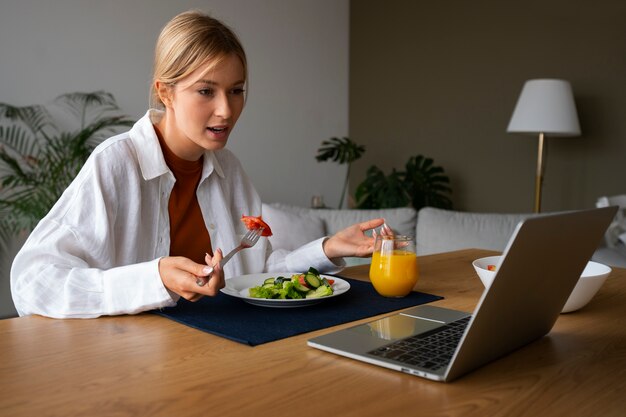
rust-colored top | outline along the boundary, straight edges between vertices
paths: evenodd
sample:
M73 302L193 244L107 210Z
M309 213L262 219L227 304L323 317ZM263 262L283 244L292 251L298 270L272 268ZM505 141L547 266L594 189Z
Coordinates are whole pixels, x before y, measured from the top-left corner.
M196 191L201 177L203 165L203 157L196 161L188 161L180 158L168 148L159 131L155 128L166 163L173 173L176 181L171 193L168 205L168 209L170 221L170 256L183 256L201 264L205 264L205 253L212 254L211 242L197 198Z

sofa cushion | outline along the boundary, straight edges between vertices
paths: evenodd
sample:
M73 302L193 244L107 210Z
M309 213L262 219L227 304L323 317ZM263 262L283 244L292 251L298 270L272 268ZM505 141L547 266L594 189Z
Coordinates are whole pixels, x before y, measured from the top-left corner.
M292 250L319 237L332 235L341 230L353 224L376 218L384 218L397 234L415 237L417 212L411 208L398 208L374 210L326 209L315 209L276 203L269 204L263 203L262 210L263 217L273 230L274 236L270 237L270 241L274 249L287 249ZM344 257L347 266L369 263L369 258Z
M398 234L406 235L414 237L416 224L417 212L412 208L397 208L372 210L352 209L316 209L294 206L278 203L267 204L263 203L264 220L272 220L265 215L266 209L270 209L272 213L282 212L283 213L289 213L297 216L301 222L305 219L320 219L324 225L326 235L331 235L353 224L376 218L384 218L388 225ZM268 221L268 224L273 228L273 224Z
M520 220L536 215L531 213L515 214L507 214L462 212L425 207L418 212L416 244L418 256L462 249L473 248L503 251Z
M597 249L592 257L592 260L601 263L611 266L622 268L626 268L626 245L622 244L618 244L617 246L611 247L602 246Z
M270 227L272 229L273 235L268 238L271 244L274 249L281 249L294 250L305 244L320 238L326 236L326 231L323 220L312 216L306 217L296 213L266 204L262 204L262 217Z

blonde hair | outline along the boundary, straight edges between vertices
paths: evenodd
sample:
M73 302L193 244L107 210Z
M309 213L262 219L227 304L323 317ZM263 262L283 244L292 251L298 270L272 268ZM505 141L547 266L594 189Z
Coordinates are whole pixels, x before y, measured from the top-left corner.
M236 55L241 60L244 70L245 81L247 78L247 61L245 52L238 38L230 28L218 20L198 11L187 11L176 16L167 23L162 30L156 43L151 91L151 107L163 108L164 106L155 88L155 81L159 80L167 85L173 85L209 61L212 67L217 66L223 59L232 54Z

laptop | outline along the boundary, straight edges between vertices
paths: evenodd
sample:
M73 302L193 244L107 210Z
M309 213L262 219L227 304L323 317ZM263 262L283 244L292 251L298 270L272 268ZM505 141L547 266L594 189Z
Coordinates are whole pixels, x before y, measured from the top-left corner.
M543 337L551 330L584 268L594 252L617 211L617 207L603 208L537 216L521 221L517 226L506 248L492 284L483 293L473 313L464 312L428 305L419 306L367 323L340 330L308 340L309 346L343 356L433 380L449 382L475 369Z

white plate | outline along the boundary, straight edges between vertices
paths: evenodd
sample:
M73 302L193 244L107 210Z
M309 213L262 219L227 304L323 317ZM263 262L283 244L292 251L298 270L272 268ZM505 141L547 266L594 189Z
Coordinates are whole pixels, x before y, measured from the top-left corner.
M298 299L270 299L254 298L249 296L249 288L262 285L265 279L272 277L277 277L282 276L288 278L295 274L294 272L273 272L271 273L264 273L244 275L227 279L225 288L221 289L222 292L230 296L242 299L251 304L260 306L284 308L301 307L319 303L338 296L346 292L350 289L350 284L346 281L342 279L325 275L319 275L323 278L334 280L332 295L318 298Z

